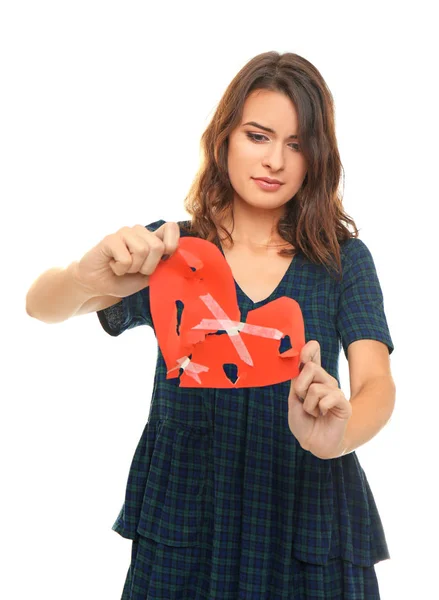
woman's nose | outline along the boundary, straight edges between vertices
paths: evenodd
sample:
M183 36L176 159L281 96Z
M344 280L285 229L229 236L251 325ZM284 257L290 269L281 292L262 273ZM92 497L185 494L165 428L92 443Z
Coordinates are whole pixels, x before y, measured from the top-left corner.
M273 144L267 151L263 162L264 166L270 167L273 171L277 171L283 167L285 160L284 153L284 149L281 144L277 145Z

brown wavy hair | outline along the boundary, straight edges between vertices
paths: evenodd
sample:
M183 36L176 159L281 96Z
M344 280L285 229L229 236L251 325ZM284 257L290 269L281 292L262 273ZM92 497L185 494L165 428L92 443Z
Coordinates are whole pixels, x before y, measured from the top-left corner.
M320 72L306 59L296 54L271 51L256 55L238 72L225 91L208 126L202 135L200 145L202 158L200 167L184 201L185 210L191 215L190 224L185 228L188 233L218 244L218 230L222 230L233 245L231 234L220 224L227 215L233 220L233 189L229 178L227 163L229 134L240 124L245 100L251 92L260 89L282 92L290 98L297 110L301 148L307 163L307 172L300 189L286 204L284 214L277 224L277 233L294 248L280 250L279 255L293 255L298 249L312 262L341 272L340 242L358 236L358 230L352 218L344 212L339 184L343 170L336 139L333 97ZM353 226L354 233L347 228L349 224Z

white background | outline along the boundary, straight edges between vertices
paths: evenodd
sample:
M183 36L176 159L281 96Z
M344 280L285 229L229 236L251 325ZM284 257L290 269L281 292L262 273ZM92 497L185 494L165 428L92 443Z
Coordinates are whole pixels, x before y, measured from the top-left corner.
M130 559L131 544L110 529L122 505L130 462L148 417L157 346L152 329L140 326L115 339L103 332L95 312L51 326L31 318L25 312L25 296L33 281L45 270L77 260L103 237L125 225L146 224L161 218L176 221L187 217L182 204L198 166L200 138L230 80L251 57L269 50L296 52L311 61L322 74L334 96L339 147L346 176L344 206L360 228L360 237L372 252L384 295L386 314L395 348L390 360L397 389L396 408L388 425L357 453L369 481L382 518L392 559L376 565L383 600L439 597L437 578L437 496L433 491L438 472L436 444L438 415L437 352L437 267L438 137L437 36L432 3L271 2L169 3L96 1L3 2L0 15L0 135L2 335L1 417L2 549L0 596L8 599L119 600ZM343 389L349 398L348 365L342 352L339 362Z

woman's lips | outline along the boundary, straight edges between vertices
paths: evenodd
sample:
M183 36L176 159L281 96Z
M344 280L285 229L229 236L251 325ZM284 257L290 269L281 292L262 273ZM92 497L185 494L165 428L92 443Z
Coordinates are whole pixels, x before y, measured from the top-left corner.
M259 179L253 179L258 186L262 189L266 191L274 191L278 190L281 186L283 184L277 183L269 183L263 180Z

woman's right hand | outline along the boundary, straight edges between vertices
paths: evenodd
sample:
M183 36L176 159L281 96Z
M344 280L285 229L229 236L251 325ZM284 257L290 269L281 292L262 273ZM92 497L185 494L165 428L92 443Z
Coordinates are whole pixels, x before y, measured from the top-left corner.
M180 236L180 228L176 222L166 222L155 231L151 232L142 225L128 226L123 227L116 232L105 236L98 244L85 254L79 262L75 264L74 274L75 278L80 285L95 296L104 296L108 295L123 298L133 294L149 285L149 277L155 270L164 255L171 255L177 250Z

